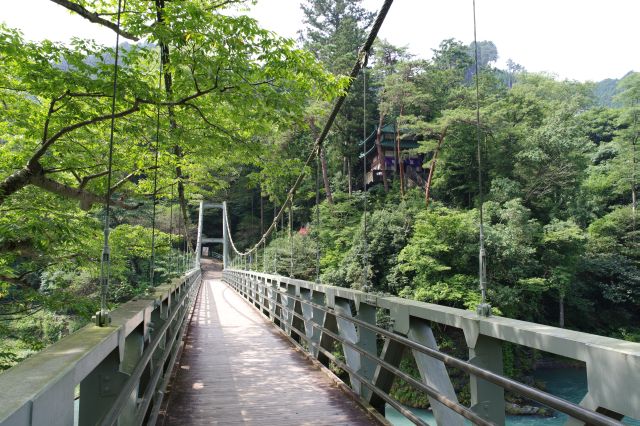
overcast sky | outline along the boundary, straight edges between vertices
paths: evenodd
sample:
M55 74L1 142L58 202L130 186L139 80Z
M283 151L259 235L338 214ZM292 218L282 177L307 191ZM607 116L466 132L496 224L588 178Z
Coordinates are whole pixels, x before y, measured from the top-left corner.
M637 22L640 15L640 0L476 0L478 27L478 40L491 40L496 44L499 54L498 66L502 67L509 58L531 71L546 71L562 78L597 81L606 78L620 78L630 70L640 71L640 39ZM411 52L420 57L428 58L443 39L452 38L468 43L473 40L472 0L395 0L379 35L395 44L408 46ZM39 40L45 38L66 42L73 36L91 37L102 43L114 44L115 34L75 16L48 0L0 0L0 19L10 26L20 28L30 40ZM299 0L260 0L251 14L265 27L287 37L297 37L297 31L303 26ZM365 7L374 11L382 4L382 0L362 0Z

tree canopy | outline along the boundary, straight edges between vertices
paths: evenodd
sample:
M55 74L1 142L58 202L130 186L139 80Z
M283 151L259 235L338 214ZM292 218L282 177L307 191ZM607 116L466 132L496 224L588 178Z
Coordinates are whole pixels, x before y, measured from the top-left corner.
M243 5L241 1L205 2L128 1L116 26L118 1L54 1L64 8L114 31L114 46L104 46L77 35L70 44L26 40L19 30L0 25L0 275L3 315L10 319L42 308L43 296L52 293L62 278L49 285L45 276L69 276L52 271L88 275L72 295L95 293L95 273L100 255L100 220L108 192L115 207L112 236L114 289L112 300L117 301L134 291L143 291L150 248L149 214L154 198L171 206L158 209L162 231L190 235L188 203L192 199L219 193L246 167L257 167L272 150L272 135L304 124L304 112L309 100L328 101L342 90L345 79L327 72L311 53L297 47L294 42L259 27L255 20L227 9ZM181 240L161 233L157 241L159 257L175 256ZM111 188L107 188L110 123L115 117ZM117 89L113 92L116 31L125 41L119 45ZM178 273L160 262L165 274ZM115 95L114 115L110 105ZM159 158L157 168L154 159L157 150Z

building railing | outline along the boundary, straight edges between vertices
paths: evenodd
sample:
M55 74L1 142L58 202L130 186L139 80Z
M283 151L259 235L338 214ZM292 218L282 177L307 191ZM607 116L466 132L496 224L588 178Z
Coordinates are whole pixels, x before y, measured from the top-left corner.
M184 276L153 289L153 294L126 302L111 313L111 325L107 327L88 325L22 362L0 375L0 426L24 425L139 425L143 423L154 424L173 366L182 346L181 342L191 308L201 283L201 271L194 269ZM79 387L79 399L75 400Z
M640 344L527 322L500 317L481 317L470 311L320 284L252 271L226 269L222 278L315 358L327 365L331 362L348 374L350 387L364 400L384 414L385 403L392 406L414 423L422 425L427 424L390 396L391 387L396 377L428 395L438 425L463 425L465 418L479 425L494 424L503 425L505 421L505 389L567 414L572 418L566 424L620 425L619 419L625 416L640 419ZM508 342L571 358L586 363L588 392L581 404L577 405L503 376L502 342ZM469 361L458 359L439 351L431 327L433 322L462 330L469 352ZM446 367L460 370L470 376L471 408L459 403ZM422 379L416 379L400 370L399 365L406 351L411 351ZM387 317L386 328L378 324L379 317ZM336 347L342 352L336 357Z

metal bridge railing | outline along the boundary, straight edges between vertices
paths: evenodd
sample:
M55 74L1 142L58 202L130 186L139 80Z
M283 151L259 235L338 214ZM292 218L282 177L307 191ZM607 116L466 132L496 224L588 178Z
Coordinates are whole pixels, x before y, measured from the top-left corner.
M112 320L110 327L86 326L12 368L0 375L0 425L127 425L154 424L175 361L182 347L181 342L191 308L201 283L201 271L194 270L166 285L156 287L153 294L127 302L111 312ZM74 400L79 388L79 399Z
M426 424L389 395L394 379L399 378L428 395L437 423L443 425L463 425L465 418L478 425L505 424L504 390L507 390L567 414L572 418L567 424L620 425L619 419L624 415L640 418L640 344L500 317L479 317L473 312L393 297L388 297L257 272L226 269L222 278L315 358L327 365L332 362L348 374L351 387L363 400L384 413L384 403L390 404L415 424ZM508 378L502 374L502 341L523 345L586 362L589 391L580 406ZM469 361L463 361L439 351L431 327L432 322L459 328L463 331L470 355ZM446 368L456 368L471 376L471 408L459 403ZM417 380L399 369L400 362L407 349L413 354L422 380ZM377 318L382 312L390 317L390 329L377 325ZM335 356L336 345L343 347L341 356Z

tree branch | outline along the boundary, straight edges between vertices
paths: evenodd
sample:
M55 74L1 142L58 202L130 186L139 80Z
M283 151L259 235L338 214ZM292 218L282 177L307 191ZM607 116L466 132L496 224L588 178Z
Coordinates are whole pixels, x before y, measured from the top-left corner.
M25 284L23 281L18 278L0 275L0 281L2 281L18 286L24 286ZM1 314L4 315L6 314Z
M110 192L113 192L127 182L131 180L131 178L132 178L138 174L148 170L154 170L160 168L157 166L148 166L150 167L146 167L138 169L130 173L121 179L115 184L111 187Z
M55 104L59 101L63 99L70 92L66 91L63 94L57 97L52 99L50 103L49 108L46 119L45 120L43 134L42 143L44 144L47 138L48 134L49 125L51 117L56 110L55 109Z
M87 185L90 180L103 176L107 175L109 172L107 169L106 171L102 171L94 174L85 176L81 178L80 183L78 189L82 189Z
M140 110L140 101L136 100L133 105L133 106L128 109L122 111L115 114L108 114L91 118L62 128L49 138L45 140L29 161L30 163L37 162L46 152L51 145L61 137L70 132L79 128L94 124L114 118L121 118Z
M197 105L190 103L186 103L183 105L194 109L204 122L211 127L223 133L231 139L236 142L243 143L247 143L247 141L243 139L239 138L228 130L220 126L215 124L208 120L202 111Z
M110 21L101 17L98 13L92 12L81 5L67 0L51 0L51 1L76 13L82 17L92 22L106 27L121 35L123 37L135 41L139 41L140 38L132 34L117 27L117 25Z
M230 4L243 3L243 0L224 0L220 2L212 5L208 8L205 10L209 11L218 9Z
M16 87L0 86L0 89L3 90L19 92L28 92L30 91L26 88Z
M29 183L48 191L62 196L68 198L80 201L80 207L84 210L90 209L93 204L104 204L106 201L105 197L85 190L81 188L75 188L46 177L42 174L32 175ZM112 200L111 203L116 206L129 210L137 209L142 204L138 203L134 205L127 204L122 200Z
M42 306L40 306L36 308L31 308L25 309L24 313L25 312L29 312L27 314L16 317L4 318L4 316L9 316L15 314L1 314L0 321L8 322L11 321L15 321L23 319L23 318L31 316L45 308Z

